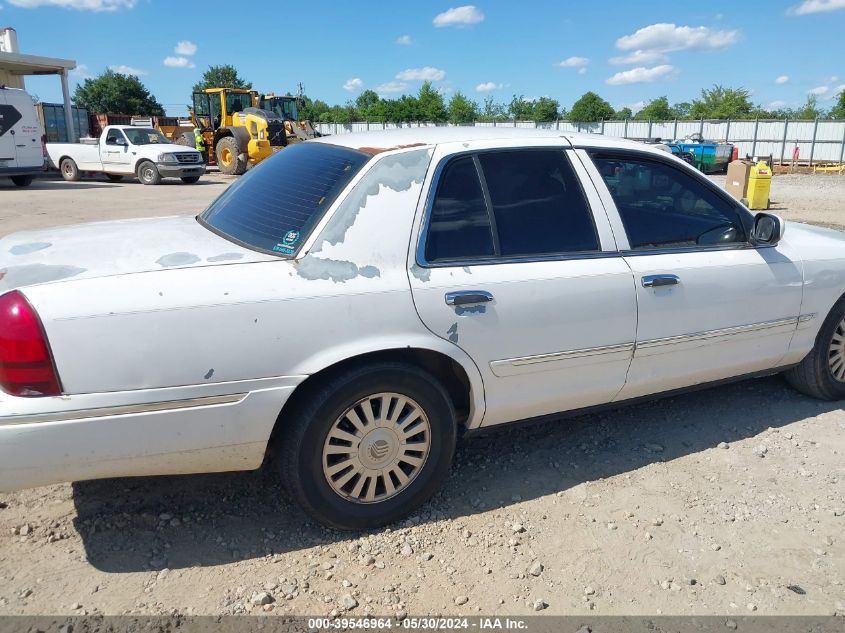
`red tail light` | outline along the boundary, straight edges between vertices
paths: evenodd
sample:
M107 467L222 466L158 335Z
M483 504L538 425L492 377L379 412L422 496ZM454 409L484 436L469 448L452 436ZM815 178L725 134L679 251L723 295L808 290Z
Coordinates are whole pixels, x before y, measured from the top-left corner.
M14 291L0 296L0 388L12 395L24 397L53 396L62 394L58 376L49 346L40 320L36 312L21 293Z

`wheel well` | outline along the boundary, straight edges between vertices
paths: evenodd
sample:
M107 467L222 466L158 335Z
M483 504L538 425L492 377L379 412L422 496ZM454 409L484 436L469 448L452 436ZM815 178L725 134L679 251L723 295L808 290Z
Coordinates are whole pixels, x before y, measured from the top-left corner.
M136 162L133 169L133 173L137 175L138 171L138 169L142 163L147 162L149 162L155 165L154 161L148 158L141 158L136 161Z
M426 370L438 380L446 390L453 404L459 426L463 426L469 417L471 390L470 381L463 367L455 360L444 354L430 350L415 348L398 349L378 351L348 358L311 375L296 388L283 407L272 432L270 440L271 445L283 431L285 415L296 408L298 402L307 397L311 390L325 381L352 368L371 363L386 362L402 362Z

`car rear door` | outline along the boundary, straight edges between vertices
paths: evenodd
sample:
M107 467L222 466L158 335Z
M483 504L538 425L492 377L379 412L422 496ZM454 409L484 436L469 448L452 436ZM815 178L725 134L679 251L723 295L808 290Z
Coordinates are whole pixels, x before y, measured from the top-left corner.
M787 245L753 247L748 240L754 217L702 174L672 158L639 151L592 150L585 163L604 197L619 245L634 274L639 309L635 355L620 400L685 387L774 368L786 352L800 315L803 275L800 261Z
M14 145L14 135L10 134L11 129L10 120L11 109L7 107L6 93L9 91L0 87L0 174L5 169L9 169L14 167L16 152Z
M586 173L563 139L552 137L529 147L478 142L437 146L428 179L428 194L410 261L410 279L415 305L422 320L432 332L462 348L476 363L484 380L486 411L482 425L490 425L594 405L612 400L622 387L632 354L636 324L636 298L631 271L617 251L605 212L593 187L583 187Z

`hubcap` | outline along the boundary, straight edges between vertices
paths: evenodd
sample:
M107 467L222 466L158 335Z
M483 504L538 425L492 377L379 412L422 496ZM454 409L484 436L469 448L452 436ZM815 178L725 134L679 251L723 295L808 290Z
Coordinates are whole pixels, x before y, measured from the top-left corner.
M405 489L420 473L430 452L430 422L419 404L406 396L396 393L379 393L360 400L341 414L331 427L324 443L322 460L324 476L332 490L345 499L357 503L371 503L384 501Z
M151 168L147 168L144 172L144 176L145 180L149 181L152 180L153 176L153 172Z
M829 368L832 376L839 382L845 382L845 318L838 325L833 334L829 347Z
M232 153L228 148L224 148L221 152L221 162L225 165L230 165L232 161Z

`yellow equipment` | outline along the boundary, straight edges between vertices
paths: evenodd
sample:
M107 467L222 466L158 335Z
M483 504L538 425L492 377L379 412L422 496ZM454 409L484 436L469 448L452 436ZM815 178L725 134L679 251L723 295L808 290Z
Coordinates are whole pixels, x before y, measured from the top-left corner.
M287 138L284 122L276 113L259 108L258 94L254 91L230 88L209 88L193 94L193 104L191 119L195 127L200 129L209 151L209 156L214 157L221 173L231 175L242 175L249 165L255 165L287 145ZM183 134L180 143L194 146L193 134Z
M772 175L772 171L765 161L760 161L750 170L746 195L747 201L747 205L749 209L768 209Z
M284 121L287 144L292 144L321 136L313 127L309 120L300 121L297 103L297 98L289 95L283 96L277 96L273 92L260 97L258 104L260 108L274 113Z

